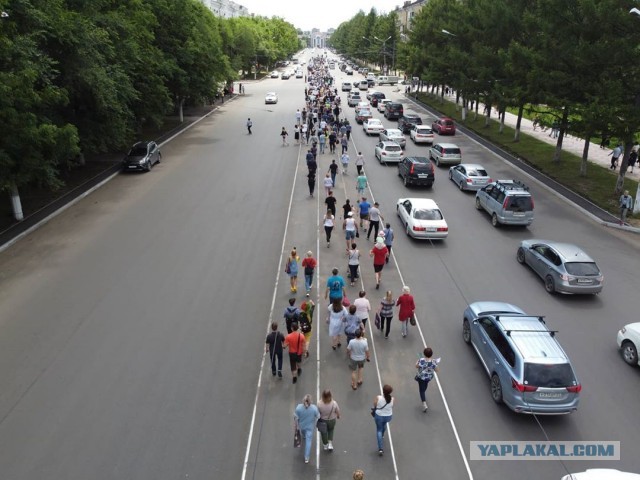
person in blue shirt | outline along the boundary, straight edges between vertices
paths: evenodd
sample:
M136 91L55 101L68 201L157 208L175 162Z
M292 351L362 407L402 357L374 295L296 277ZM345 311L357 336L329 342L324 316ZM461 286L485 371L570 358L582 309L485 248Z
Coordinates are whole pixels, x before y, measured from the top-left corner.
M294 413L295 427L300 430L301 435L304 439L305 444L304 449L304 460L307 465L309 463L312 443L317 420L321 417L317 406L312 403L311 395L306 394L303 399L302 403L297 405Z
M327 285L324 298L329 300L331 303L335 300L341 300L345 295L345 282L342 276L338 276L338 269L334 267L332 271L332 275L327 280Z
M362 197L362 199L359 205L360 226L361 228L365 228L367 227L363 227L363 221L367 221L367 225L368 225L369 215L369 209L371 208L371 204L367 201L366 197Z
M392 228L391 227L390 223L386 223L385 227L383 231L384 235L384 239L385 247L386 245L388 251L388 255L386 259L386 263L388 264L391 253L393 241L394 239L394 233Z

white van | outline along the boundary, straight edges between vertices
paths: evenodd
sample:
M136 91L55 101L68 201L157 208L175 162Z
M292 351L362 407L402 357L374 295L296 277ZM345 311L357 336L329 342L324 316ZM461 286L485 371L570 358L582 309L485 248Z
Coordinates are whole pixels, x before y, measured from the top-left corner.
M397 76L386 76L382 75L377 77L376 82L379 85L388 84L392 85L396 85L399 81L399 77Z

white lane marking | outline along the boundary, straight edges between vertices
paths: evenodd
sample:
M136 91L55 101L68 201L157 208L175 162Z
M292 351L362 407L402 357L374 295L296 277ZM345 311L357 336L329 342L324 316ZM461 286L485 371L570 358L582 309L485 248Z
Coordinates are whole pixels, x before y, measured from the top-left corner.
M469 480L473 480L473 476L463 447L450 409L437 373L436 372L435 376L439 391L456 440ZM398 274L403 285L405 284L401 271L395 256L395 250L392 250L392 255ZM425 348L426 348L427 344L421 328L417 314L416 316L416 322L421 339ZM394 469L396 466L393 445L391 442L391 433L389 430L389 437L392 453L394 460ZM367 182L372 201L375 201L370 182L368 180ZM376 358L376 368L378 371L379 384L381 382L377 362L377 355ZM355 141L352 136L352 142L354 146L356 146ZM375 352L375 346L372 339L372 344ZM397 468L396 470L396 478L398 478Z
M281 252L279 257L276 277L272 297L267 326L267 333L269 332L271 323L273 318L273 314L277 295L286 242L296 182L298 174L300 150L299 149L295 172L291 190L284 231L281 246ZM261 362L259 375L256 387L256 391L252 413L249 432L246 446L241 479L245 480L246 478L250 452L257 413L258 401L260 396L260 392L265 363L267 356L266 351L263 351Z
M320 237L322 233L320 226L320 188L318 180L317 169L316 172L316 245L316 258L317 262L315 274L316 278L315 284L317 293L316 295L315 320L316 327L312 327L312 336L315 329L316 337L316 397L318 402L320 397L320 369L321 365L320 356L320 318L321 312L319 307L321 302L320 297L321 293L320 282ZM316 480L320 480L320 449L321 437L318 431L316 432Z

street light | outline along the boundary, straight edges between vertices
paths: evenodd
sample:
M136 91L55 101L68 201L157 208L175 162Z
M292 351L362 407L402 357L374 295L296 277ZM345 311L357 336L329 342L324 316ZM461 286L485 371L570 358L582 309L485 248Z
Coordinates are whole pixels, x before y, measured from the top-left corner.
M390 35L387 39L383 40L380 39L375 36L374 37L375 39L381 42L382 42L382 46L384 55L384 61L383 72L385 75L388 74L386 62L386 52L387 54L386 47L386 42L392 38Z

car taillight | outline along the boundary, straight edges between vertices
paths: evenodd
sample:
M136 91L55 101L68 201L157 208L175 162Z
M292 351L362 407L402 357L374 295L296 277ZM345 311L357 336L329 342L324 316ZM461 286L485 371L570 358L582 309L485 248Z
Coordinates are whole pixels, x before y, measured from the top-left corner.
M438 227L437 230L439 232L446 232L448 231L448 227Z
M413 230L416 231L426 231L426 227L414 226L413 225Z
M518 383L515 379L512 379L512 387L518 391L522 393L525 392L534 392L539 388L535 386L531 386L523 384Z
M386 155L386 152L384 151L381 152L382 155Z
M503 203L502 208L506 210L509 202L509 198L507 197L506 197Z
M487 183L491 183L494 181L490 178L488 178Z
M532 196L531 198L531 210L535 209L534 208L534 201Z
M471 178L467 178L466 181L466 183L470 183L469 184L473 183L473 180Z
M409 172L412 176L414 173L414 164L411 164L410 172Z
M566 388L567 391L571 393L580 393L582 388L580 383L578 385L567 387Z

